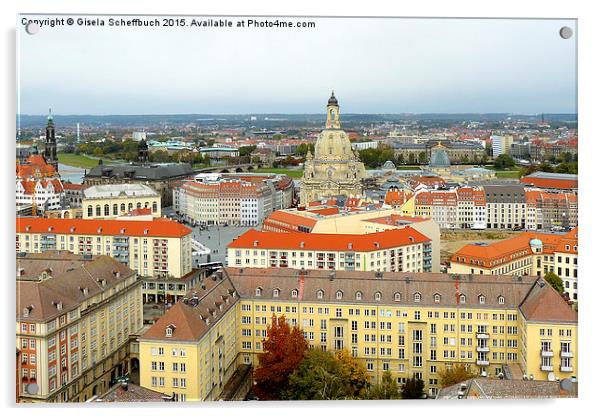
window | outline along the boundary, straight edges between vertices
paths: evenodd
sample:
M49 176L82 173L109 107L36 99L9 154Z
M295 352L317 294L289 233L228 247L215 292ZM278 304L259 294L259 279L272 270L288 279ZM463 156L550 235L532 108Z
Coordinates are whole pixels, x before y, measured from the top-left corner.
M501 306L502 305L505 303L505 299L504 296L499 296L498 298L498 302Z
M292 289L291 293L291 297L293 298L297 298L298 296L298 290L296 289Z
M341 300L343 297L343 292L339 290L339 291L336 292L336 298L337 300Z
M262 292L262 288L258 287L259 288L256 288L255 292L255 296L261 296Z
M434 302L436 303L440 303L441 299L441 295L439 294L435 294L434 297Z
M419 303L421 300L421 294L417 292L414 295L414 302Z
M466 296L463 294L461 294L459 298L460 303L463 304L466 302Z
M275 297L275 298L279 296L280 290L276 288L277 289L273 289L273 297Z
M323 299L324 294L323 289L322 291L321 289L317 291L317 298L319 299Z
M478 298L479 304L485 304L485 296L483 295L479 295Z
M401 294L398 292L397 291L394 295L394 301L399 302L401 301Z
M356 300L362 300L362 294L359 290L358 292L356 292L355 296Z
M374 296L375 300L376 301L380 301L382 297L382 294L380 292L376 292Z

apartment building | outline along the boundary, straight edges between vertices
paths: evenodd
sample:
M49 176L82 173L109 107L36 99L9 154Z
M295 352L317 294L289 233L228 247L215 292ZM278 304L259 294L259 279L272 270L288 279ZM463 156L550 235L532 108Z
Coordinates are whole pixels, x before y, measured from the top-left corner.
M312 269L337 271L342 270L420 272L432 270L432 246L429 238L412 228L392 229L375 233L355 235L349 234L282 233L278 232L260 231L252 229L243 234L228 245L228 265L236 267Z
M184 294L199 277L192 272L192 230L176 221L156 217L153 221L137 220L56 219L47 218L18 217L16 227L16 253L41 253L54 250L66 250L76 254L84 254L89 256L100 255L110 256L134 270L145 279L145 298L157 299L165 297L169 302ZM163 291L158 288L163 285Z
M526 220L526 230L550 229L554 227L575 227L578 223L578 200L576 194L568 192L552 192L536 189L525 189L525 195L527 211Z
M435 397L440 387L439 371L456 363L468 364L492 378L512 367L535 380L546 380L550 377L577 377L577 314L543 279L533 276L483 276L480 280L467 276L427 273L389 273L313 270L301 271L288 268L227 268L218 272L215 281L204 279L205 287L198 290L195 301L190 304L193 294L166 313L141 340L141 382L143 387L158 389L166 394L184 394L183 400L211 400L217 396L222 374L237 364L257 364L272 316L284 315L289 324L301 327L310 347L326 350L348 349L355 358L365 363L372 382L378 382L385 371L390 371L399 384L414 375L424 380L427 391ZM200 372L207 375L198 382L201 388L189 389L191 382L188 378L183 389L181 378L188 377L195 381ZM229 288L215 301L215 286ZM184 360L186 372L179 371Z
M127 214L137 209L150 209L150 214L154 217L161 217L161 197L158 192L146 185L138 183L123 183L119 184L93 185L83 190L82 211L84 219L114 219Z
M16 162L16 207L30 205L39 211L55 210L60 208L64 192L63 186L57 171L53 165L47 163L45 159L42 155L34 154L29 156L24 163Z
M290 178L266 176L204 174L196 176L194 181L186 181L174 189L174 209L180 214L185 216L194 223L206 225L233 225L252 226L260 224L270 213L277 209L287 208L292 205L293 197L293 186Z
M453 229L458 228L458 195L456 190L422 190L415 193L415 214L422 217L431 218L443 229Z
M554 272L563 280L566 292L572 301L577 301L578 253L577 237L578 229L576 228L565 234L551 234L526 232L512 238L489 244L479 243L465 245L451 256L449 272L453 273L482 275L487 274L503 275L508 274L519 276L529 275L544 276L549 272Z
M17 301L16 318L16 341L20 352L20 377L17 385L21 402L84 402L107 391L114 379L130 371L129 352L130 335L138 333L142 327L141 281L137 279L136 273L125 265L107 256L89 257L65 252L48 251L43 253L21 253L17 255L16 297Z
M484 185L483 188L485 193L487 214L487 229L524 229L526 225L527 210L526 207L525 190L523 185L503 184L505 185Z
M495 158L502 154L509 154L511 147L513 143L513 137L510 135L498 136L500 135L491 135L492 150L493 158Z

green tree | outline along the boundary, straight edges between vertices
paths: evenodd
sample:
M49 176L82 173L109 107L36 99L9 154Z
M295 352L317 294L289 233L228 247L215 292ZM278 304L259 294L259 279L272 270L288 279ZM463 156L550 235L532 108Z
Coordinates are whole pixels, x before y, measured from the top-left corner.
M391 372L387 370L383 373L381 382L371 387L368 396L369 399L376 400L384 400L401 399L401 391L399 387L393 377Z
M396 160L398 166L401 165L403 165L405 161L404 160L404 155L403 153L399 153Z
M250 156L251 153L255 150L257 146L253 145L251 146L243 146L239 147L239 156L243 157L246 156Z
M552 272L549 272L545 274L544 279L560 294L564 294L564 284L562 280L559 276Z
M423 398L424 394L424 382L422 379L418 379L415 374L413 377L407 379L403 385L401 390L401 394L403 399L418 399Z
M95 156L99 157L103 155L103 151L101 147L99 146L98 146L94 148L93 153Z
M284 314L277 318L273 314L271 323L267 329L267 337L263 342L263 348L265 352L259 355L259 364L254 373L255 386L254 391L257 396L264 400L277 400L288 390L290 375L297 369L304 360L305 353L308 345L299 326L291 327L287 324Z
M501 154L495 159L494 163L494 167L497 169L509 169L514 167L515 163L512 157L506 154Z
M424 164L427 162L427 156L425 151L421 151L423 152L420 152L418 157L419 159L419 163Z
M459 363L455 363L450 368L446 368L438 373L442 388L450 386L454 384L462 382L478 376L478 373L471 368Z

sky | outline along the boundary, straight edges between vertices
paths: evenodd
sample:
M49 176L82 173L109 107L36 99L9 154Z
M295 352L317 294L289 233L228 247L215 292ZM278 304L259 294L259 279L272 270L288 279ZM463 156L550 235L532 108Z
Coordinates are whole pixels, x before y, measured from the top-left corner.
M247 28L151 27L68 26L42 27L36 35L27 35L19 19L17 26L18 111L22 114L45 114L51 106L54 114L213 114L318 113L323 111L330 92L334 89L343 113L576 113L576 34L567 40L559 36L560 27L568 26L576 30L575 20L340 18L279 18L292 21L314 21L316 28ZM245 18L228 17L235 23ZM38 20L49 16L26 16Z

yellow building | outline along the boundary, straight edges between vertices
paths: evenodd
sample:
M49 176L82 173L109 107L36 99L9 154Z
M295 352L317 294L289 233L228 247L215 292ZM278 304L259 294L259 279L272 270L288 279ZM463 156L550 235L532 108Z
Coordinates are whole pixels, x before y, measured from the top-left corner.
M142 304L141 282L134 271L117 261L106 256L90 258L65 252L54 252L33 254L23 253L17 256L17 281L16 342L21 351L20 402L82 402L106 392L114 379L130 371L129 350L130 336L140 331L142 327Z
M230 280L221 275L207 279L171 308L140 338L140 385L172 397L177 401L197 401L216 400L222 391L223 387L236 370L237 342L236 302L238 301L237 293Z
M272 315L284 315L290 325L300 325L311 348L328 350L347 349L365 364L374 383L389 369L399 384L414 375L423 379L430 394L435 395L439 388L439 371L455 363L463 363L479 369L482 375L493 377L501 373L531 377L540 380L577 376L577 313L543 279L533 276L509 276L485 275L478 278L431 273L396 273L305 271L289 269L227 268L218 273L217 281L230 281L237 296L235 308L227 309L215 324L203 325L206 307L191 311L190 319L198 325L184 325L184 331L198 327L196 338L173 339L175 332L169 335L168 326L176 321L183 311L192 308L182 302L172 309L151 329L156 336L141 339L142 386L155 389L152 377L175 377L153 370L152 348L164 347L164 353L192 344L199 348L196 357L208 357L211 352L215 355L214 342L207 343L208 350L201 348L199 339L217 340L221 335L228 343L235 342L237 358L232 355L225 359L223 369L234 365L227 360L236 360L237 364L256 364ZM209 400L219 394L205 390L200 396L194 392L183 392L188 400ZM206 360L189 360L187 365L197 366L190 374L199 374ZM213 330L224 319L232 334L225 335L223 327ZM163 393L179 392L166 386ZM202 377L199 385L204 385L210 381ZM167 360L162 368L172 368ZM236 314L232 321L225 317ZM205 279L206 284L213 284L210 279Z
M45 218L17 217L16 248L17 253L42 253L49 250L66 250L76 254L89 255L109 255L134 270L145 279L145 297L152 296L153 300L165 296L168 302L173 300L175 296L182 296L191 286L190 281L192 269L192 246L191 229L175 221L159 218L150 221L128 220L60 219ZM159 284L166 284L169 288L159 289Z
M352 149L350 140L346 132L341 129L339 107L338 102L333 92L327 104L327 113L326 128L320 134L315 145L315 157L308 151L304 167L304 173L300 183L300 204L305 205L323 198L341 195L356 196L363 194L362 180L366 175L364 165L359 159L358 153Z
M82 208L83 218L88 219L114 219L127 214L134 210L145 210L154 217L161 217L161 196L153 189L147 185L134 183L93 185L86 188L83 192Z
M325 234L292 232L286 233L250 229L228 245L228 265L238 267L282 268L287 267L295 269L383 271L430 272L432 265L432 247L430 239L412 228L407 227L366 234Z

